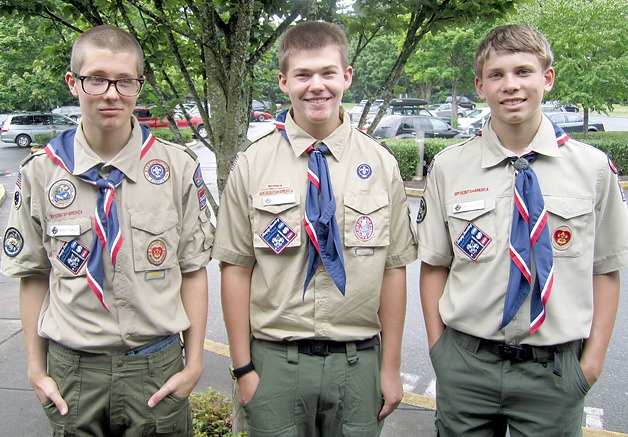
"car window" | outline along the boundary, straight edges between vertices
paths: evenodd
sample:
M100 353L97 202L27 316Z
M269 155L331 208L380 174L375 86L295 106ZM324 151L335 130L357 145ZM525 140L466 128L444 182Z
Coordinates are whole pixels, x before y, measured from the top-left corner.
M438 132L442 131L446 131L449 130L449 125L445 122L441 120L437 119L432 119L430 120L433 130Z
M30 125L32 120L30 116L16 116L11 119L10 123L14 125Z
M558 124L563 123L565 122L565 118L563 114L557 114L553 116L552 115L552 120L556 123Z
M151 112L149 108L135 108L134 111L134 115L137 117L151 117Z
M582 120L579 116L575 114L567 113L566 115L565 113L566 120L567 122L572 123L577 123L582 121Z
M65 117L57 115L53 115L53 123L56 125L74 125L74 123L72 121Z
M51 125L52 123L52 118L50 115L42 114L37 114L32 116L33 124L40 125Z

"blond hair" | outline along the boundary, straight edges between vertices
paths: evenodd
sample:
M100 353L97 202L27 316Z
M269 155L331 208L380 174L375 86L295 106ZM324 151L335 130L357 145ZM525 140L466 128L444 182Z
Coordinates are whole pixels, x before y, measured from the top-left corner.
M287 74L289 58L294 52L308 50L318 50L330 46L335 46L340 53L342 66L345 70L348 66L348 45L345 33L340 26L328 22L318 21L306 21L291 28L283 35L279 47L279 66L282 73Z
M504 25L492 29L481 42L477 50L474 65L475 76L481 79L483 67L491 54L519 53L521 52L533 54L540 60L544 70L552 66L554 58L549 42L543 34L537 30L529 26L521 25Z

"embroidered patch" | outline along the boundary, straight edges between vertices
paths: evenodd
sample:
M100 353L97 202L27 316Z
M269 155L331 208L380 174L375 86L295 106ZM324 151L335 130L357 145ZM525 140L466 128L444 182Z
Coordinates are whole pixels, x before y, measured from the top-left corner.
M231 173L234 169L236 166L239 159L240 154L237 154L230 167L229 172Z
M277 254L281 253L289 244L293 240L296 238L296 232L292 229L277 215L259 235L266 244Z
M614 174L618 174L618 170L614 163L613 162L609 156L608 159L609 165Z
M81 234L80 225L78 224L69 224L65 225L49 225L48 235L57 237L62 236L78 236Z
M58 208L62 209L67 207L74 201L76 194L76 190L73 184L68 180L59 180L52 185L49 191L49 199L52 205Z
M61 248L57 256L61 263L76 275L81 269L87 260L90 252L88 248L76 239L64 243Z
M357 174L361 179L365 179L369 178L372 174L372 169L368 164L364 163L365 164L360 164L357 168Z
M202 173L200 164L198 164L193 177L196 187L200 187L204 183Z
M368 216L362 216L357 219L354 227L354 231L357 238L361 241L367 241L371 239L373 235L374 227L372 219Z
M153 184L159 185L165 183L169 178L170 174L170 170L168 164L162 160L155 159L150 161L145 165L144 170L144 175L147 180Z
M165 279L166 275L166 271L164 270L157 270L153 271L149 271L145 273L144 278L147 281L163 279Z
M435 161L435 159L433 158L430 163L427 169L426 173L428 176L431 172L433 168Z
M560 226L555 230L553 234L552 243L553 247L557 250L565 250L571 245L573 234L571 228L567 226Z
M419 206L416 221L418 223L422 223L426 216L427 212L427 204L424 198L424 197L421 196L419 202Z
M457 238L455 243L471 260L476 261L480 255L491 242L492 238L486 234L472 222L468 222L466 226Z
M375 248L355 248L355 256L358 257L367 257L374 256L375 252Z
M15 184L16 189L21 190L21 186L22 178L21 172L17 177Z
M148 247L147 252L147 257L150 263L157 266L161 265L165 260L167 252L166 245L164 241L160 239L156 239L151 242Z
M5 232L3 245L5 254L10 257L14 257L18 255L22 249L24 244L23 238L19 231L16 228L10 227Z
M14 202L14 206L16 210L19 209L22 203L22 199L21 192L19 191L15 191L13 200Z
M199 206L200 210L202 210L206 208L207 204L207 199L204 187L201 187L198 191Z

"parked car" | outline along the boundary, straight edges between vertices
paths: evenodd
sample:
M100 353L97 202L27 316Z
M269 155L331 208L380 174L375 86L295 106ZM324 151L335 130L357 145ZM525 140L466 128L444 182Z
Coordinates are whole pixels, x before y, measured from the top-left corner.
M169 128L168 118L162 117L158 117L152 113L152 109L148 107L136 107L134 110L134 114L140 124L152 129ZM204 123L201 117L191 115L190 119L193 125L197 130L201 137L206 138L207 136L207 132L205 128ZM185 117L180 114L174 116L174 120L178 127L182 128L185 127L190 127Z
M0 139L4 142L14 142L20 147L29 147L34 140L36 135L41 134L57 135L63 131L76 127L79 124L74 120L64 115L48 113L17 113L8 115L3 124Z
M355 105L348 111L350 119L352 125L357 125L364 109L367 100L363 100ZM370 114L372 114L371 121L375 116L380 106L383 104L383 100L378 99L372 102L368 115L367 113L367 120Z
M389 106L383 116L390 115L416 115L437 117L434 113L427 108L428 103L425 99L411 98L401 98L397 99L392 99ZM379 111L380 106L377 106L374 110L372 107L367 116L367 122L366 126L370 125Z
M452 116L452 103L444 103L435 108L432 112L436 114L436 116L449 120L451 120ZM457 113L457 118L461 118L466 116L466 110L459 106Z
M68 116L76 121L80 121L82 115L81 110L79 106L63 106L52 109L51 113L60 114Z
M479 121L482 125L490 115L491 111L490 107L483 107L485 108L476 109L470 112L464 117L458 119L458 127L463 130L466 130L469 134L471 124Z
M579 112L579 106L572 104L563 104L559 101L551 101L542 103L541 107L542 111L547 113L550 112Z
M438 137L439 138L464 138L465 136L461 130L453 128L445 121L437 117L431 117L412 115L390 115L384 116L373 133L373 136L377 139L381 139L394 138L398 139L403 138L415 138L417 130L423 131L426 138Z
M545 115L551 120L559 126L566 132L583 132L584 120L583 116L579 113L567 112L558 112L556 113L546 113ZM605 131L604 125L601 123L593 123L589 121L587 128L588 132L600 132Z
M476 108L476 103L468 98L464 96L457 96L457 102L458 106L464 108L468 109L472 109L472 110ZM448 96L450 97L447 97L445 103L453 103L453 99L452 96Z
M273 119L273 115L268 112L264 110L252 110L251 115L250 113L249 121L254 121L263 122L267 120Z
M249 116L249 121L260 121L260 122L274 118L272 112L271 103L267 101L263 101L253 100L251 107L251 113ZM276 110L279 111L282 105L276 105Z

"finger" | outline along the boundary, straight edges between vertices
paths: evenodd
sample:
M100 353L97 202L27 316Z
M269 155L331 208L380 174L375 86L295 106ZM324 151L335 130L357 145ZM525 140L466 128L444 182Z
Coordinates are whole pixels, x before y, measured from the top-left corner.
M148 406L149 408L153 408L155 406L169 394L171 393L171 390L165 385L164 385L154 394L151 397L148 402Z
M48 399L53 402L58 410L62 416L66 415L68 412L68 408L67 404L60 394L59 391L55 391L49 395Z

